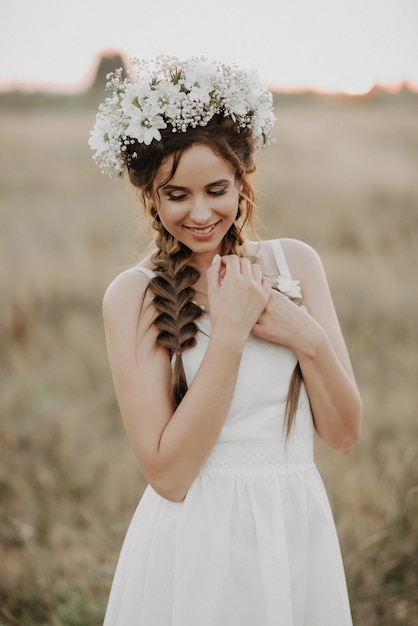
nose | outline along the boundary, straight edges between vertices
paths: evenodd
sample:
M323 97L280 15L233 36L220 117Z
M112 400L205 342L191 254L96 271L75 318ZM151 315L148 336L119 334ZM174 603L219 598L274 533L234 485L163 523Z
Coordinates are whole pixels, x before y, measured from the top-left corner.
M210 222L212 214L208 199L200 195L199 195L192 198L190 206L190 218L195 224L204 225L208 224Z

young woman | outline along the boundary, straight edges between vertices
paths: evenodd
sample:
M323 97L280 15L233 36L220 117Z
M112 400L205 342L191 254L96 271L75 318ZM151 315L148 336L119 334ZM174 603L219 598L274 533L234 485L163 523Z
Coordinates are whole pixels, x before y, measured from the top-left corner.
M171 58L159 58L150 66L135 60L136 73L127 81L117 71L108 82L113 94L101 105L90 141L101 171L116 177L127 171L134 186L138 188L156 234L153 252L113 281L104 297L104 316L109 357L122 417L142 472L149 484L131 522L117 566L104 626L347 626L352 624L338 540L325 491L313 460L313 430L331 446L346 454L359 436L361 402L320 259L310 247L297 240L251 241L244 236L254 213L254 193L250 183L255 150L272 142L273 115L271 95L259 85L253 74L196 58L184 62Z

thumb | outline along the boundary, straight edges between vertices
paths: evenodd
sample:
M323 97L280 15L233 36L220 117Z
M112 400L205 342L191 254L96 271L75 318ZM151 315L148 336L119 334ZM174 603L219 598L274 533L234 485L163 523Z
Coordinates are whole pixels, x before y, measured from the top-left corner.
M267 303L271 296L272 290L272 282L269 278L265 277L262 277L262 288L265 295L267 299Z

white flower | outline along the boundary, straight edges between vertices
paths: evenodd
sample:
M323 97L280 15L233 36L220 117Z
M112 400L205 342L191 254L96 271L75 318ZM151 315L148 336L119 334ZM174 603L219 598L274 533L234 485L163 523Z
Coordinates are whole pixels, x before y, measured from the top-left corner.
M110 120L102 117L98 114L96 118L96 122L93 129L90 133L90 137L88 143L92 150L96 150L96 155L99 156L108 149L109 136L112 131Z
M156 92L157 98L157 105L162 112L165 113L168 118L174 118L178 110L181 101L185 96L185 94L180 92L180 85L169 82L160 83Z
M191 101L196 102L200 102L206 104L210 102L210 97L209 86L201 86L196 84L191 87L189 93L189 97Z
M203 89L209 89L213 88L215 75L214 68L211 64L201 62L203 61L199 59L190 59L184 63L184 72L183 85L189 92L194 86Z
M142 109L144 100L148 99L152 93L149 84L144 80L133 84L128 84L125 90L121 96L121 101L120 106L126 115L135 115L138 110Z
M301 298L302 296L300 286L300 281L290 278L292 277L282 275L275 279L278 291L291 298Z
M128 135L136 139L141 143L149 146L153 139L160 140L162 136L158 129L163 129L167 127L167 125L161 116L157 115L153 117L146 117L141 121L140 125L136 125L132 132L129 132L131 127L128 127Z

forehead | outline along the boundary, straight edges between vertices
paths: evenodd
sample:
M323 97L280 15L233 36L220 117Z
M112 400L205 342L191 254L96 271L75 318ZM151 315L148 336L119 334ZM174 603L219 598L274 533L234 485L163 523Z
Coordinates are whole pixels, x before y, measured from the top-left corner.
M155 180L156 187L163 184L169 179L170 185L186 186L202 184L206 185L214 181L222 179L235 179L235 172L233 166L227 161L214 152L211 147L201 144L196 144L184 151L181 155L174 175L170 178L173 166L174 156L172 155L163 160L157 173Z

